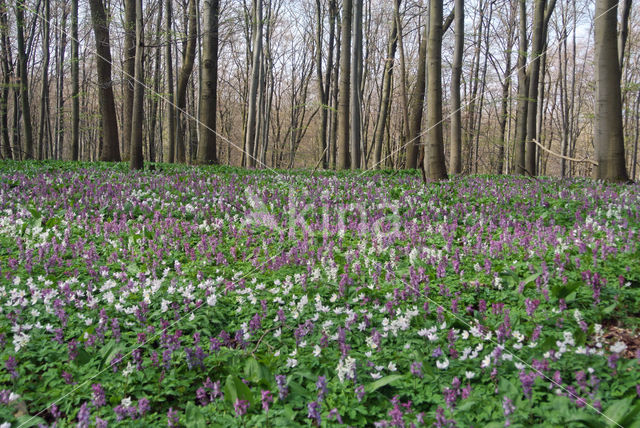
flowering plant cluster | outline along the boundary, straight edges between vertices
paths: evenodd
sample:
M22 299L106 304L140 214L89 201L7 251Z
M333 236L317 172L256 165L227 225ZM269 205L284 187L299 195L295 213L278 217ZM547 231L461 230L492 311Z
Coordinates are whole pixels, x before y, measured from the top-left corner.
M575 424L636 426L640 416L640 353L636 347L640 298L640 187L578 180L467 177L425 186L417 174L293 173L281 174L223 168L166 167L132 173L120 165L49 163L0 163L0 420L11 426L299 426L506 426ZM611 326L630 334L612 337Z

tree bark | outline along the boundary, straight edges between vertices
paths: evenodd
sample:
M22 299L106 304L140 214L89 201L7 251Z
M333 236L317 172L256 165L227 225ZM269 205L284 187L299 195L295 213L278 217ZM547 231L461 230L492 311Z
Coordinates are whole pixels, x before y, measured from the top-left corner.
M156 45L154 62L153 87L153 95L151 103L151 110L150 112L151 120L148 138L148 157L150 162L156 162L156 127L159 121L161 130L162 130L162 122L158 120L158 113L160 86L161 77L160 76L161 50L162 37L161 33L163 13L163 4L161 0L158 4L157 18L155 32L156 30ZM162 133L160 139L162 144Z
M33 150L33 143L31 118L29 96L29 89L27 67L27 55L24 37L24 0L16 0L17 35L18 57L20 70L20 94L22 114L22 118L24 137L24 159L33 159L34 155Z
M257 104L259 87L260 71L262 62L263 12L262 0L254 0L254 18L253 50L251 74L251 78L249 90L249 102L247 114L247 118L245 148L245 153L246 166L253 168L256 166L255 150L258 116L259 113Z
M137 0L124 0L124 44L123 51L124 55L123 68L123 77L124 89L123 116L122 120L123 126L123 145L124 161L130 156L130 145L134 110L134 102L135 82L134 84L135 70L136 42L136 8Z
M624 58L629 27L629 20L631 12L632 0L622 0L621 22L620 29L618 36L618 54L619 66L622 71L624 64Z
M628 181L628 176L625 163L625 155L622 124L622 112L620 82L621 71L617 49L616 31L617 27L617 8L618 0L596 0L595 23L596 98L595 111L594 140L598 164L596 171L596 178L611 181L623 182Z
M136 24L136 42L134 72L134 86L133 115L131 125L130 158L130 169L135 170L139 170L143 168L143 133L144 111L144 88L143 84L144 80L143 58L144 52L144 35L143 12L142 0L135 0L136 16L135 22Z
M426 90L426 64L428 32L429 26L425 24L419 48L418 57L418 65L415 89L410 101L409 126L409 144L407 152L407 163L406 167L410 169L422 168L422 165L418 165L418 154L421 141L422 123Z
M430 0L430 16L428 50L428 100L427 125L429 130L427 134L427 145L425 165L425 177L434 180L442 180L447 178L447 174L444 153L442 117L442 103L441 60L443 17L443 4L441 0Z
M71 39L71 61L72 83L72 135L70 151L70 159L74 161L79 161L80 125L80 105L79 101L80 96L79 83L79 53L78 18L78 0L72 0L71 25L72 32Z
M361 91L363 58L362 43L363 39L362 24L362 18L363 0L355 0L354 6L353 23L353 52L351 64L351 92L350 96L351 114L351 131L350 135L351 169L354 170L360 168L361 164L361 137L362 115L362 93Z
M176 139L176 112L174 100L174 82L173 69L172 46L172 36L171 38L173 16L172 9L173 0L166 0L166 30L166 44L165 55L167 75L167 111L168 133L167 144L163 147L164 155L163 157L166 162L175 163Z
M461 157L462 149L462 130L461 117L460 94L460 87L462 68L462 60L464 45L464 0L455 0L454 12L455 14L455 40L451 82L451 135L450 168L452 174L460 174L462 171L462 161Z
M0 0L0 50L1 56L0 60L3 74L3 84L0 93L0 119L1 137L0 144L2 149L1 153L4 159L13 159L13 153L9 133L8 109L9 95L9 89L11 81L12 71L10 67L10 57L8 37L8 29L7 8L4 0Z
M218 41L219 0L205 0L203 11L204 18L203 57L202 85L200 89L200 139L198 149L198 164L217 164L216 133L217 97Z
M47 156L47 149L49 146L49 141L47 134L50 129L49 122L49 76L48 72L50 59L50 54L49 50L50 44L50 27L49 23L51 19L50 12L50 5L48 1L44 5L44 15L42 21L43 45L42 80L41 85L39 130L38 139L38 159L45 159Z
M99 96L99 100L102 117L102 147L100 155L100 161L110 161L119 162L121 159L118 138L118 131L116 111L113 90L113 82L111 76L111 65L112 59L111 55L108 22L106 14L102 0L89 0L91 11L92 22L96 43L96 67L98 76Z
M387 48L387 53L384 65L382 91L379 110L377 116L374 132L373 142L374 148L374 165L377 170L382 168L381 157L386 125L391 105L391 99L392 79L396 49L398 40L397 33L398 23L394 13L394 18L392 19L391 26ZM401 0L396 0L398 8Z
M197 23L196 4L196 0L189 0L188 17L187 45L183 57L183 63L178 74L178 79L176 103L176 109L175 144L176 148L175 161L179 163L186 163L186 148L185 141L186 135L182 121L182 113L186 106L186 95L188 83L193 70L195 58L197 37L196 30Z
M526 70L528 41L527 42L526 0L520 0L519 15L519 50L517 63L518 73L518 97L516 119L515 154L515 173L522 175L526 173L525 155L527 128L527 112L528 104L527 99L529 82L528 75Z
M351 49L352 17L352 0L343 0L343 10L341 36L340 81L338 107L338 126L337 130L338 146L338 169L348 169L350 165L349 153L350 135L349 137L350 103L350 83Z

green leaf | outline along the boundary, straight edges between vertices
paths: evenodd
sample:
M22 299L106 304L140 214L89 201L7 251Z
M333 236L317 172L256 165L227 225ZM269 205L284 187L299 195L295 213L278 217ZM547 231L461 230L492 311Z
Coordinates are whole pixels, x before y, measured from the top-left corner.
M190 427L199 428L206 428L207 424L206 419L200 408L191 401L189 401L186 408L186 425Z
M365 386L365 391L368 393L374 392L380 388L404 377L396 374L397 375L392 375L386 376L371 383Z
M625 427L629 426L630 427L635 427L640 426L640 417L638 417L640 414L640 403L638 403L617 423Z
M42 418L37 416L23 415L17 418L17 426L21 427L22 428L28 428L40 425L41 424L46 424L46 421Z
M603 414L609 419L607 419L609 427L618 426L618 421L622 420L629 412L629 409L631 405L631 398L626 398L613 402L607 409Z
M85 365L90 362L92 358L90 354L85 351L85 350L81 348L78 350L78 354L75 360L76 364L81 365Z
M228 375L226 380L225 387L225 397L233 404L239 399L249 401L252 405L254 402L253 395L250 389L236 376L232 375Z

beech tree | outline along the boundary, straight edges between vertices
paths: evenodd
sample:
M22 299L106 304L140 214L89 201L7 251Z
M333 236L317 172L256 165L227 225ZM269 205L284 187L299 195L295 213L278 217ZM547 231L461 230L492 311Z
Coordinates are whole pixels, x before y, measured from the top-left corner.
M596 169L596 178L611 181L625 182L629 179L625 163L625 155L622 122L622 112L620 82L620 63L616 36L617 28L617 8L618 0L596 0L595 21L594 25L595 35L596 91L594 138L598 165Z
M96 65L98 80L100 104L102 119L102 145L100 156L100 161L112 161L119 162L121 159L119 145L118 128L111 73L111 65L112 61L109 32L108 21L102 0L89 0L93 27L96 45Z
M197 156L199 164L218 164L216 144L217 87L218 53L219 0L205 0L203 9L204 21L203 31L202 76L202 85L200 91L200 137Z

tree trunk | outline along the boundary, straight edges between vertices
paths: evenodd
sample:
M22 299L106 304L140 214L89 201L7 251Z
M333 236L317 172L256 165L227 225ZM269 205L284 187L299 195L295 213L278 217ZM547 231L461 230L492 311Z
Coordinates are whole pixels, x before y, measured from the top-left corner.
M414 141L410 141L410 129L409 120L407 87L408 85L405 58L404 41L402 24L399 7L400 7L400 2L396 0L394 8L394 15L396 20L398 45L400 60L401 92L402 121L403 129L400 140L403 147L406 140L408 142L407 155L407 167L415 165L416 161L417 146Z
M408 138L409 144L407 148L407 162L406 167L410 169L422 168L422 165L418 165L418 154L421 141L422 125L426 88L426 63L429 25L425 24L423 31L422 38L419 45L417 74L416 79L416 85L410 101L409 110L409 131Z
M123 157L126 161L130 154L130 145L134 110L134 96L135 86L134 82L135 70L136 42L136 6L137 0L124 0L124 44L123 51L124 55L123 68L123 80L124 86L123 91L124 99L122 124L123 123Z
M618 57L620 70L622 70L624 65L624 57L629 26L629 20L631 12L632 0L622 0L622 4L621 21L620 30L618 34Z
M218 42L219 0L205 0L203 11L204 18L203 57L202 85L200 89L200 139L198 149L198 164L217 164L216 133L217 97Z
M460 87L462 68L462 60L464 45L464 0L455 0L454 12L455 14L455 40L451 82L451 135L450 168L452 174L460 174L462 171L462 162L461 158L462 146L462 130L461 117L460 94Z
M186 163L186 146L185 142L186 134L182 120L182 113L185 109L186 105L186 95L188 83L193 70L195 58L197 37L196 30L197 23L196 6L196 0L189 0L188 17L188 28L187 43L183 58L183 63L178 74L178 79L176 103L176 109L175 144L176 148L175 161L179 163Z
M546 0L535 0L534 18L532 34L532 59L527 73L529 78L527 118L526 132L525 165L528 174L533 176L537 175L536 160L537 147L533 140L538 139L536 122L537 116L537 109L541 63L541 59L546 41L546 23L554 8L555 4L555 0L551 0L548 6Z
M338 126L337 130L338 144L338 169L348 169L350 165L349 153L350 135L349 137L350 117L350 78L351 56L352 8L352 0L343 0L343 14L342 18L341 39L340 80L338 110Z
M350 149L351 155L351 169L354 170L361 167L361 137L362 115L362 92L361 92L363 57L362 43L363 39L362 24L363 0L355 0L354 6L353 23L353 52L351 64L351 92L350 96L351 114L351 128L350 139L351 145Z
M49 77L48 73L50 58L49 45L50 47L50 28L49 23L51 19L50 12L50 5L48 1L44 5L44 15L42 21L43 44L42 79L41 86L39 132L38 137L38 159L45 159L47 156L47 149L49 142L47 135L50 126L48 126L49 116Z
M79 69L79 50L78 27L78 0L72 0L71 25L72 30L71 41L71 62L72 84L72 137L70 151L70 159L74 161L79 161L80 125L80 110Z
M116 111L113 90L113 84L111 76L111 57L108 21L102 0L89 0L91 10L92 22L96 43L96 66L98 78L99 94L99 101L102 117L102 149L100 155L100 161L110 161L119 162L121 159L118 138L118 131Z
M394 19L392 20L387 49L387 53L384 65L382 91L379 110L377 116L374 132L373 142L374 148L374 167L378 169L382 168L381 156L382 154L382 149L389 112L391 105L391 100L392 78L394 66L394 61L398 39L397 34L398 22L394 15ZM399 8L401 0L397 0L396 8Z
M442 180L447 178L444 151L442 117L442 101L441 62L443 15L443 5L441 0L431 0L430 4L428 54L428 100L427 125L429 130L427 134L427 146L425 164L425 177L434 180Z
M134 71L135 75L134 87L133 114L131 126L130 157L130 168L133 170L139 170L143 168L143 134L144 112L144 88L143 84L145 76L143 66L144 44L144 35L143 12L142 0L135 0L136 14L136 42Z
M258 117L259 113L257 104L259 87L260 71L262 60L262 50L263 24L262 20L263 10L262 0L254 0L254 12L253 17L254 21L253 50L250 87L249 88L249 102L247 114L246 136L245 143L245 153L246 166L253 168L256 166L256 160L254 155L256 148L255 149Z
M10 68L10 57L8 37L8 29L7 8L4 0L0 0L0 50L1 56L0 60L3 74L3 83L0 92L0 117L1 139L0 141L2 158L7 159L13 159L13 153L9 133L8 109L9 95L9 90L12 72Z
M20 70L20 94L22 114L22 119L25 145L24 146L24 159L33 159L34 155L33 150L33 143L31 118L29 96L28 75L27 70L27 55L24 37L24 0L16 0L17 31L18 57Z
M596 102L595 109L594 139L598 164L596 171L596 178L611 181L625 182L629 179L626 168L622 123L622 112L620 82L621 73L617 49L616 31L617 25L617 0L596 0L595 25Z
M174 100L174 84L173 69L172 46L172 20L173 22L172 6L173 0L166 0L166 42L166 48L165 55L167 75L167 110L168 134L167 143L164 147L164 155L163 157L166 162L175 163L176 139L176 112Z
M520 20L519 25L519 49L517 65L518 71L518 95L516 123L515 150L515 173L522 175L526 173L525 154L527 127L527 110L528 104L527 100L529 81L526 69L527 61L527 53L528 43L527 39L526 6L526 0L520 0L519 15Z
M163 4L160 0L158 4L156 27L156 46L154 62L153 95L151 103L151 113L150 111L151 120L149 132L149 142L148 146L149 162L156 162L156 127L158 122L161 124L160 127L162 131L162 120L158 121L158 113L160 86L160 81L161 45L162 41L161 32L163 13Z

